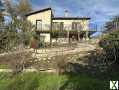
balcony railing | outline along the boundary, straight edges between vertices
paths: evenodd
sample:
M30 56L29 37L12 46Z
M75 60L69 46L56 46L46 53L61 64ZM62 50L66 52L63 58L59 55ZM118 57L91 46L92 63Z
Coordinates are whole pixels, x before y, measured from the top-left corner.
M36 28L37 31L47 31L51 30L51 25L49 24L40 24L42 25L37 25Z
M42 25L37 25L36 27L37 31L50 31L51 29L55 31L60 31L58 30L63 31L93 31L97 29L97 25L92 24L88 25L81 26L73 27L72 29L72 25L68 24L63 25L63 27L62 27L58 25L52 25L52 28L50 24L40 24Z

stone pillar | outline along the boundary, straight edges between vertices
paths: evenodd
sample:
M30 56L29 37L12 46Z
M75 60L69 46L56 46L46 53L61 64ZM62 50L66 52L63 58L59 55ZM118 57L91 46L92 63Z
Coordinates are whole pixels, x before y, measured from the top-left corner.
M80 40L80 32L78 32L78 43Z
M87 41L88 39L89 41L89 31L86 31L86 37L85 35Z
M67 31L67 39L68 43L70 43L69 36L69 31Z
M82 36L82 40L85 41L86 39L86 31L85 31L81 34L84 34Z
M50 46L52 46L52 33L50 31Z

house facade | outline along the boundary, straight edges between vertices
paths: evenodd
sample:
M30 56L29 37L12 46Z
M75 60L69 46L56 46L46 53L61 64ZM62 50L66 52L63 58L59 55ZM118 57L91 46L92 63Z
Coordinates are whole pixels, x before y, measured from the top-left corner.
M70 41L70 39L74 38L76 40L84 39L87 40L89 39L89 24L90 18L88 17L71 17L67 16L67 10L65 13L66 15L63 17L56 17L54 16L51 8L47 8L37 11L35 11L31 12L26 15L27 20L31 22L35 25L36 25L36 31L39 35L39 38L42 38L42 41L50 43L48 42L57 42L61 40L63 41L61 42L66 42Z

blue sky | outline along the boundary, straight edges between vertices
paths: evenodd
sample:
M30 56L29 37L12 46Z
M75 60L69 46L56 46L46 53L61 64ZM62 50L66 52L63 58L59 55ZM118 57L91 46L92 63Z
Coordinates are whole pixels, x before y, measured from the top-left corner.
M77 17L77 16L81 17L84 16L84 17L86 16L91 17L91 22L94 23L98 24L98 26L103 24L107 21L108 21L112 18L117 15L119 15L119 0L28 0L30 1L32 5L34 10L41 10L39 9L51 6L53 10L55 16L64 16L64 10L68 10L69 12L69 16L73 16ZM14 3L18 1L19 0L13 0L14 2Z
M66 8L69 12L69 15L72 16L87 16L91 17L91 21L92 23L103 24L107 21L111 19L113 16L118 15L119 15L119 0L30 0L34 10L39 10L39 9L51 6L53 9L55 16L64 16L64 11Z

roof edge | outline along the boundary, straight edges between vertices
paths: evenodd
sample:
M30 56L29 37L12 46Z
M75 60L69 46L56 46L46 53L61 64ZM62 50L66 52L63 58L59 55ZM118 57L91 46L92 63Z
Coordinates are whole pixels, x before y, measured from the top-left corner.
M39 13L40 12L49 11L47 10L52 10L52 8L48 7L50 8L46 8L39 10L30 12L25 15L26 16L28 16Z
M51 19L56 20L90 20L92 18L88 17L54 17Z

